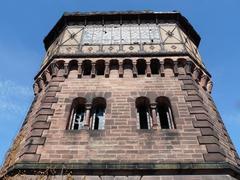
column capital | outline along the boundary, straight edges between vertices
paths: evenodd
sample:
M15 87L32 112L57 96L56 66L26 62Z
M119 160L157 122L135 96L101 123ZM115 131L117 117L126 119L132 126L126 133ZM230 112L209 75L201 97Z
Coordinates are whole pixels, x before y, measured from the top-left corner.
M86 109L89 110L91 109L92 105L91 103L86 103L85 106Z
M152 109L156 109L157 105L157 103L150 103L150 108Z

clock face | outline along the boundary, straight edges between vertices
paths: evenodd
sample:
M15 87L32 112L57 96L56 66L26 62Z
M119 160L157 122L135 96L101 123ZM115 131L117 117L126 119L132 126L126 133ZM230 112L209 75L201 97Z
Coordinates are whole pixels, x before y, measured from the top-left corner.
M160 33L159 26L155 24L141 24L139 25L135 24L131 24L129 25L116 25L94 26L87 26L84 30L81 44L113 44L159 44L160 42Z

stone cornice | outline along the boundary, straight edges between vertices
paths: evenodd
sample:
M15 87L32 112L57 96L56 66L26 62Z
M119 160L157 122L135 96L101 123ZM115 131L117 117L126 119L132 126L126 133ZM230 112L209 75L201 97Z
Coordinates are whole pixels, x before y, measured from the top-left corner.
M70 173L73 175L134 175L194 175L225 174L230 175L240 180L240 169L237 167L231 164L223 162L221 163L116 163L112 162L104 163L93 163L18 163L14 165L8 169L5 175L11 176L17 174L28 174L37 173L48 172L49 175L62 175Z

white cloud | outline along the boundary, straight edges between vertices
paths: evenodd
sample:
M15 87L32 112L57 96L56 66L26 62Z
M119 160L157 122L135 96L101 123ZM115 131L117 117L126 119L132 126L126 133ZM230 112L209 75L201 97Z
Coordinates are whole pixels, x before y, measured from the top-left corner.
M31 96L32 98L33 93L31 88L16 84L15 82L8 80L0 80L0 114L4 115L5 112L18 113L16 114L20 113L24 110L25 111L27 104L24 102L28 102L28 100Z

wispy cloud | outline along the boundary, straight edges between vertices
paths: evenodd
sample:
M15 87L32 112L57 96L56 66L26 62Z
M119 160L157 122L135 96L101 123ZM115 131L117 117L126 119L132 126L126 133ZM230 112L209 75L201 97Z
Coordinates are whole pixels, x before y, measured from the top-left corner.
M24 100L24 99L28 99L33 95L32 90L30 87L26 87L21 85L19 85L12 81L8 80L1 80L0 78L0 114L2 114L6 112L17 113L17 114L21 112L26 109L26 104L21 102L25 101Z

